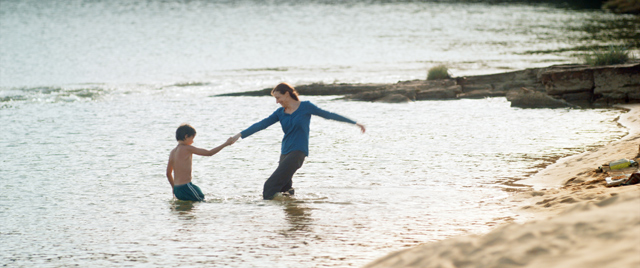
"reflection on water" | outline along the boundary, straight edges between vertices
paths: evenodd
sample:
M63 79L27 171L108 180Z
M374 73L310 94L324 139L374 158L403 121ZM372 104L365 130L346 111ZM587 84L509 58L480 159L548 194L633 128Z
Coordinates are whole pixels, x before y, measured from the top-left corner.
M172 209L175 215L179 217L176 217L182 221L184 221L188 222L193 221L197 218L196 215L195 211L192 211L193 207L193 204L178 204L171 208Z
M177 200L177 199L171 202L171 209L176 212L177 212L178 215L189 215L192 213L190 213L194 206L194 202L193 201L189 201Z
M587 15L576 15L576 20L566 23L562 23L551 27L556 27L566 34L560 38L567 44L554 48L539 50L531 50L524 52L530 54L564 54L578 56L586 52L607 48L612 45L625 47L639 56L640 48L640 16L632 15L620 15L605 13L590 13ZM556 41L558 37L552 37L546 34L540 34L539 38Z
M311 208L307 207L302 201L297 201L294 199L292 200L288 200L282 201L284 206L285 218L289 222L290 228L286 232L286 234L294 235L300 232L311 232L312 228L313 220L311 216Z
M569 31L580 31L584 33L578 40L585 43L594 43L594 41L599 41L606 44L625 45L630 49L640 49L640 16L634 15L618 15L605 14L598 16L594 16L590 19L581 21L582 25L577 28L568 28Z

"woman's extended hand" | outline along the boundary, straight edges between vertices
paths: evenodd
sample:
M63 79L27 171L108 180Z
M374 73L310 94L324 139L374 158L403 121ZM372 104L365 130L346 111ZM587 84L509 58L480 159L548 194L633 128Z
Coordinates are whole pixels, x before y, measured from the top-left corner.
M230 138L232 138L234 143L240 138L241 138L241 133L239 133L237 134L232 137Z
M365 133L366 129L364 125L357 123L355 124L359 127L360 127L362 133Z
M233 144L238 140L234 137L230 137L225 143L225 146L226 144L228 146Z

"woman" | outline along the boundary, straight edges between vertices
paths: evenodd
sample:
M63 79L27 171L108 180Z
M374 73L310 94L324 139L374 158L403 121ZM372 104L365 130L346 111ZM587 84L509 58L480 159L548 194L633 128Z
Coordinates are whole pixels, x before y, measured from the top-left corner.
M317 115L324 118L354 124L361 128L362 134L366 130L364 126L352 120L337 114L326 111L319 108L315 105L308 101L300 101L296 90L290 85L286 83L280 83L272 90L271 94L282 107L279 108L268 117L254 124L240 133L234 136L234 139L245 138L257 132L266 128L279 121L282 127L284 134L281 146L281 154L279 164L277 168L264 184L263 193L263 199L272 199L279 196L293 195L294 191L292 187L292 178L295 172L301 167L306 156L308 156L309 134L310 119L312 115Z

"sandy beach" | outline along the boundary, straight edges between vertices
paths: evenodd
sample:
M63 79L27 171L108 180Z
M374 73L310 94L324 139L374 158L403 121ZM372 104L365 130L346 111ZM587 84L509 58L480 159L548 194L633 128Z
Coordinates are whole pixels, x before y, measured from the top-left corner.
M605 178L618 175L625 176L638 171L635 167L617 171L595 172L599 166L621 158L636 159L640 156L640 103L617 106L629 111L620 116L619 123L628 129L628 135L603 147L561 159L520 183L530 185L531 189L516 194L510 199L515 209L529 220L524 223L511 223L498 227L485 235L461 236L422 245L392 253L374 261L365 267L510 267L640 267L640 184L607 188Z

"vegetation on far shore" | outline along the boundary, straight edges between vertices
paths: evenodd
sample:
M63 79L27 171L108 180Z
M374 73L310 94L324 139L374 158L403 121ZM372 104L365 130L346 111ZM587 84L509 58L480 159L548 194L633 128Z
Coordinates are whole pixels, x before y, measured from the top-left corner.
M433 67L428 70L427 79L428 80L448 79L452 77L449 73L448 68L444 65L439 65L434 67Z
M584 55L584 60L586 64L594 66L610 65L615 64L622 64L628 62L632 57L629 51L626 47L620 46L611 46L607 49L598 51L594 50L592 53Z

